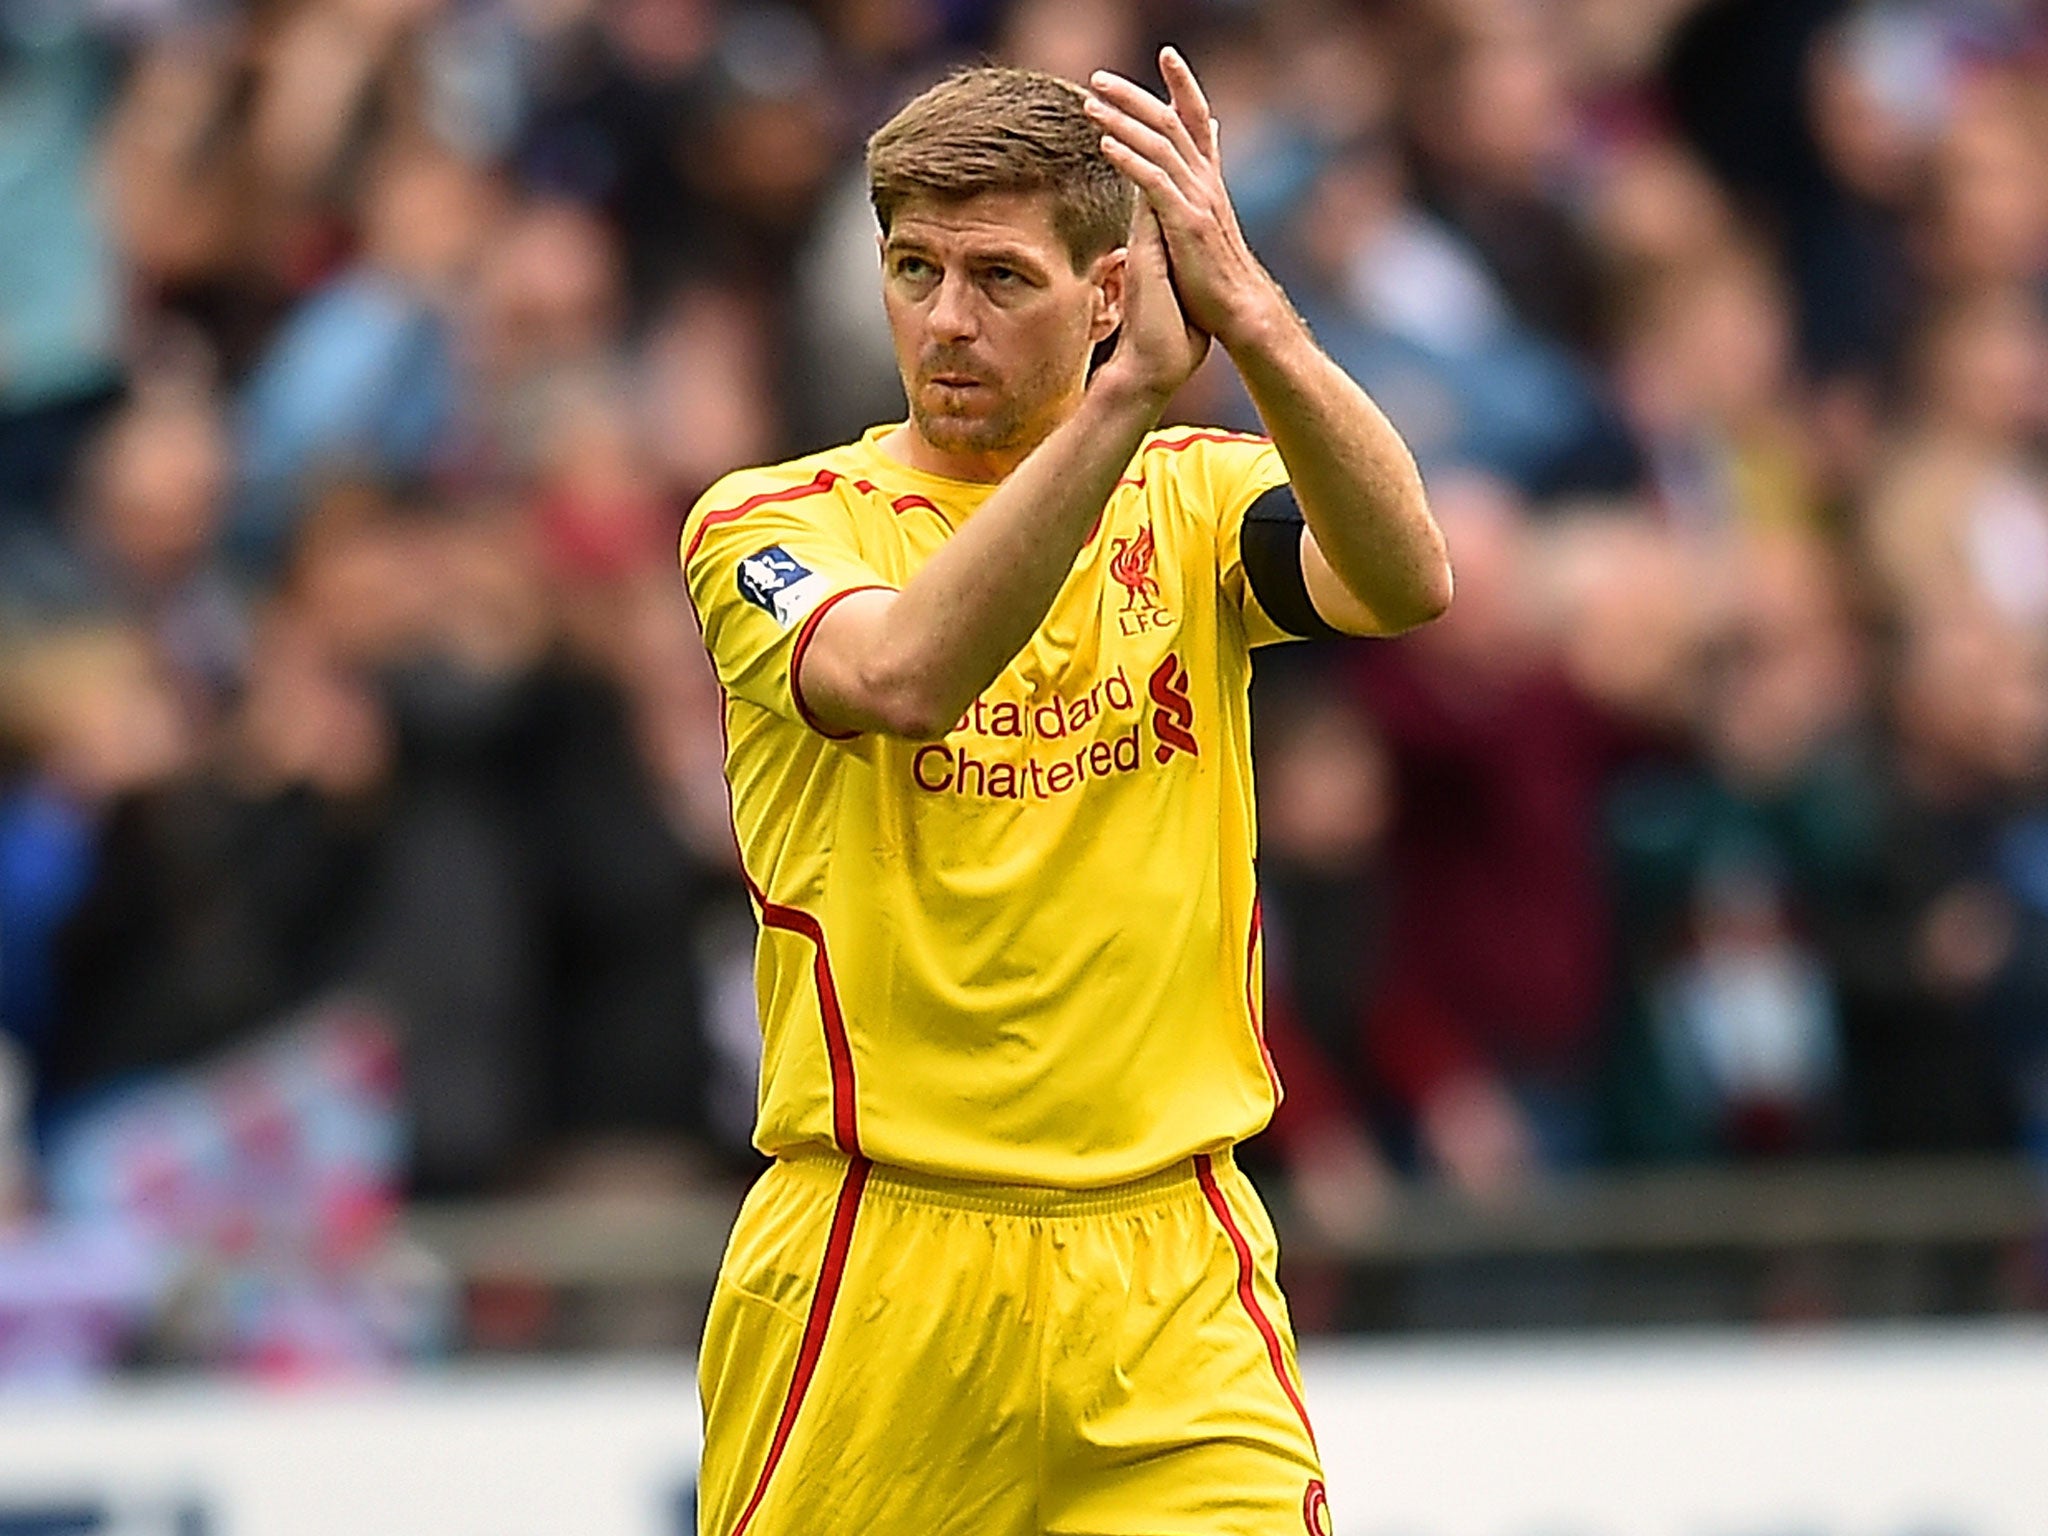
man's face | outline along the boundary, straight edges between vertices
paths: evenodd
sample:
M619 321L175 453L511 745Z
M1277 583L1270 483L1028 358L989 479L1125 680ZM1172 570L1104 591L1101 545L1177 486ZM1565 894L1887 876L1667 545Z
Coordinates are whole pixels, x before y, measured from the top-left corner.
M1093 346L1113 332L1120 318L1123 252L1098 257L1077 273L1053 225L1050 193L987 193L957 202L916 201L899 210L882 247L884 300L914 428L929 446L946 453L1014 462L1051 432L1079 403Z

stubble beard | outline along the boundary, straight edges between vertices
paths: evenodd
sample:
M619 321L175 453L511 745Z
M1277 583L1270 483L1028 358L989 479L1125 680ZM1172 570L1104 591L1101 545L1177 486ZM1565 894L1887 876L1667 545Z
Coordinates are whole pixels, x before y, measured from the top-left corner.
M915 400L911 404L912 420L921 437L934 448L953 454L986 454L1007 452L1021 445L1026 428L1023 407L1014 399L1004 399L992 413L976 416L931 411Z
M1062 391L1058 369L1049 366L1037 370L1016 389L1000 392L992 409L973 415L933 410L923 403L923 388L908 392L912 423L925 442L942 452L964 455L1001 455L1031 450L1064 418L1056 403Z

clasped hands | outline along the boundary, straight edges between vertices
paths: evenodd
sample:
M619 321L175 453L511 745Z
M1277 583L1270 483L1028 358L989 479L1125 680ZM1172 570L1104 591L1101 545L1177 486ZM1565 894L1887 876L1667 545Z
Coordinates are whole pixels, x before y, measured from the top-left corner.
M1220 127L1189 65L1170 46L1159 54L1167 100L1118 75L1102 70L1091 76L1085 110L1102 131L1104 155L1137 186L1142 199L1130 241L1122 353L1140 353L1129 362L1156 367L1163 383L1175 388L1201 360L1211 336L1230 352L1248 341L1284 299L1252 253L1242 233L1221 172Z

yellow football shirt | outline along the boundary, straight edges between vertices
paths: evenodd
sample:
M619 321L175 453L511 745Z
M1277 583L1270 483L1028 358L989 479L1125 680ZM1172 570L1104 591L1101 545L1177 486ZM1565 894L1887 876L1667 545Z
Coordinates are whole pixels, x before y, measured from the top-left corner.
M1248 699L1251 646L1287 637L1252 595L1238 551L1244 511L1286 474L1264 439L1194 427L1152 433L1130 465L1036 635L942 741L921 743L875 735L830 738L810 719L796 677L809 640L830 604L856 589L901 587L995 488L914 471L878 448L886 426L822 454L725 477L699 501L682 528L684 578L725 693L726 768L741 859L761 920L756 973L764 1041L756 1146L772 1156L818 1145L949 1177L1079 1187L1118 1183L1239 1141L1267 1123L1280 1093L1263 1041Z

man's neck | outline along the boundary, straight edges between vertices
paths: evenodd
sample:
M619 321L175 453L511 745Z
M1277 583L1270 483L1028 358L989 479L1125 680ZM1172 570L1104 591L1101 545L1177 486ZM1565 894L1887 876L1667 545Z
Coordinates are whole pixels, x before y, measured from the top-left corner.
M938 448L925 439L913 423L905 422L879 439L878 446L886 455L911 468L921 472L964 482L996 484L1006 478L1036 445L1036 440L1024 446L984 452L956 452Z

